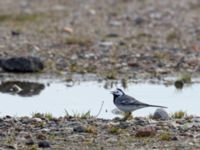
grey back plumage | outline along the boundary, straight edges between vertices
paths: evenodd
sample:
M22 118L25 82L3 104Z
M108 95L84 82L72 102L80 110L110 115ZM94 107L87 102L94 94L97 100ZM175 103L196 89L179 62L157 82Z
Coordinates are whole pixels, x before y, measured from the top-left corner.
M148 105L144 103L143 103L128 95L125 94L121 96L116 98L116 102L119 104L124 105Z

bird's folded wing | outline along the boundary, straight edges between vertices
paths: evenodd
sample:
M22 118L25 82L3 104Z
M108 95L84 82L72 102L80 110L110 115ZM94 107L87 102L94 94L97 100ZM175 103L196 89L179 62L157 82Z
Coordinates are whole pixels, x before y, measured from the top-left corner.
M123 105L149 105L144 103L143 103L130 96L126 95L125 94L122 98L121 96L120 104Z

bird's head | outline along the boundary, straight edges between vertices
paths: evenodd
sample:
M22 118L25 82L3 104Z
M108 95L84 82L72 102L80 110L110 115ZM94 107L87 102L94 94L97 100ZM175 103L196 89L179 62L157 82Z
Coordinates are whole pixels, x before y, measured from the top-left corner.
M114 97L118 97L121 96L125 94L121 89L117 88L115 91L111 91L111 95L112 93Z

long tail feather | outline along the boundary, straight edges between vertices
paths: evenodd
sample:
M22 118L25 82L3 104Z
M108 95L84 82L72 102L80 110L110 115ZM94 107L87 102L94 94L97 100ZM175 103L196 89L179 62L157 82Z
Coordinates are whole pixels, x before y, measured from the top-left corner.
M150 107L158 107L162 108L166 108L168 107L156 105L147 105Z

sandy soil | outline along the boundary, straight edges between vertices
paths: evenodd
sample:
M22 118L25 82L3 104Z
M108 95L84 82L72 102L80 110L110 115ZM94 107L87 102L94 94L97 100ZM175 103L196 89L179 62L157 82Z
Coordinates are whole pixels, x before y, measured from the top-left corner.
M193 75L200 73L200 59L199 55L200 49L200 30L199 26L200 22L200 2L196 0L189 1L185 0L172 1L172 0L163 1L155 0L103 0L99 1L91 0L76 0L72 1L64 0L48 0L44 1L36 0L10 0L6 1L0 0L0 57L5 58L13 56L37 56L45 61L46 68L44 72L52 72L61 73L65 72L88 73L95 73L110 79L124 77L132 78L137 77L159 77L165 75L176 75L180 73L187 72Z

